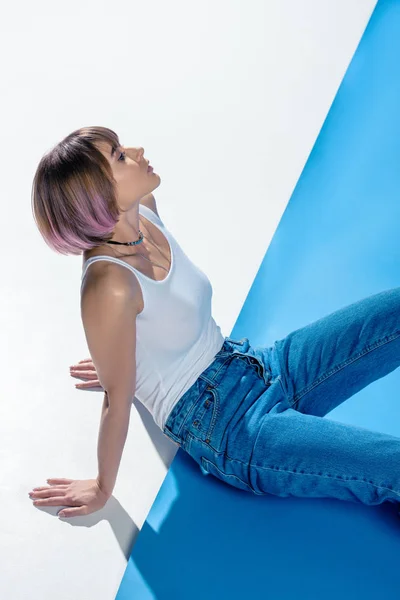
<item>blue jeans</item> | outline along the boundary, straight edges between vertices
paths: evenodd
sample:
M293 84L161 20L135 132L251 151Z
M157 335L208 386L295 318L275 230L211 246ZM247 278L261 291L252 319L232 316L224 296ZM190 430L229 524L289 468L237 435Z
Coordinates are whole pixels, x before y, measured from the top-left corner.
M371 430L323 418L330 411L372 382L391 372L400 365L400 286L373 295L349 305L292 332L269 347L252 347L247 337L237 341L227 337L212 363L175 405L165 424L164 433L178 444L198 463L203 474L209 474L237 488L259 495L271 494L282 497L328 497L375 506L386 501L400 502L400 438Z

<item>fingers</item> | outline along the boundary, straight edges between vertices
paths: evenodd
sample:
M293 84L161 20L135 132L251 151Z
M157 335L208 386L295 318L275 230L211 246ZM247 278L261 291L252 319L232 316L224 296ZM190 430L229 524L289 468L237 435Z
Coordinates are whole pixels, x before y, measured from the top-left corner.
M73 367L70 367L70 375L75 378L86 379L87 381L75 385L76 388L84 390L86 389L97 388L103 391L103 387L100 382L98 378L97 372L94 367L89 370L87 364L77 365ZM88 359L85 361L80 361L87 363L87 361L92 359Z
M54 484L51 486L41 486L33 488L32 492L40 492L48 490L50 490L54 491L56 488ZM66 488L70 485L68 484L57 484L57 488Z
M103 389L103 388L101 384L98 380L94 381L91 381L75 384L75 387L79 389L85 389L98 388Z
M48 486L42 486L34 488L29 494L30 498L32 499L35 506L57 506L65 504L65 495L69 485L74 480L54 478L46 480L52 485Z
M89 371L81 370L76 370L73 368L71 368L70 373L71 376L76 378L80 378L93 379L91 380L97 379L97 372L94 370Z
M73 479L61 478L50 478L46 480L50 485L68 485L74 482L74 480Z
M50 497L52 498L40 499L34 500L33 503L34 506L61 506L65 505L65 502L64 502L62 497Z
M69 367L70 372L86 372L90 373L97 372L93 363L83 363L85 364L80 364L74 365Z
M65 485L65 487L57 489L56 489L52 487L44 489L38 490L40 491L34 491L29 494L31 498L36 500L47 498L53 498L57 496L64 496L67 488L69 487Z
M70 508L66 509L62 509L58 514L59 517L71 517L80 516L88 514L88 510L86 505L82 505L84 506Z

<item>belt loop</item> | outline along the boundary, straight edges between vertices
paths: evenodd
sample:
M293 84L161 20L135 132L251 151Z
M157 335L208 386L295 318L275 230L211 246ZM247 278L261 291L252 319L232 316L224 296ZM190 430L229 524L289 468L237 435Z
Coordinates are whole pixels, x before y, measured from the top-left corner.
M205 375L201 375L200 378L207 383L206 389L214 388L216 384L215 385L215 381L214 381Z

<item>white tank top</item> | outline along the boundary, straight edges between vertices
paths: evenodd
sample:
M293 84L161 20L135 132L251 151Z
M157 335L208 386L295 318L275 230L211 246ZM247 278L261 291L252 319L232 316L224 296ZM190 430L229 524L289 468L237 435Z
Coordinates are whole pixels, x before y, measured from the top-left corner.
M168 416L177 402L192 385L203 371L210 365L221 348L225 339L211 314L212 287L208 278L188 257L157 215L149 208L139 204L139 213L153 223L164 235L169 242L171 254L171 266L167 277L161 281L155 281L120 259L105 255L94 256L85 262L82 274L82 281L89 265L102 259L120 264L126 267L137 276L143 295L144 309L136 318L137 333L136 356L136 398L148 409L157 425L163 430Z

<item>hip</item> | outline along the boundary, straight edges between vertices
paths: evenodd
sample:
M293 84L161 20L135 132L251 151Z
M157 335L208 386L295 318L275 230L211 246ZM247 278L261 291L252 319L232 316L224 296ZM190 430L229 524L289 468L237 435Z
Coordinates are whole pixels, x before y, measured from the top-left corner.
M166 420L163 432L196 460L203 467L209 461L215 464L220 460L236 460L246 468L263 416L270 411L280 411L287 408L286 397L283 390L278 358L275 351L275 346L260 348L252 347L248 338L237 339L225 338L223 345L211 364L202 373L176 404Z

